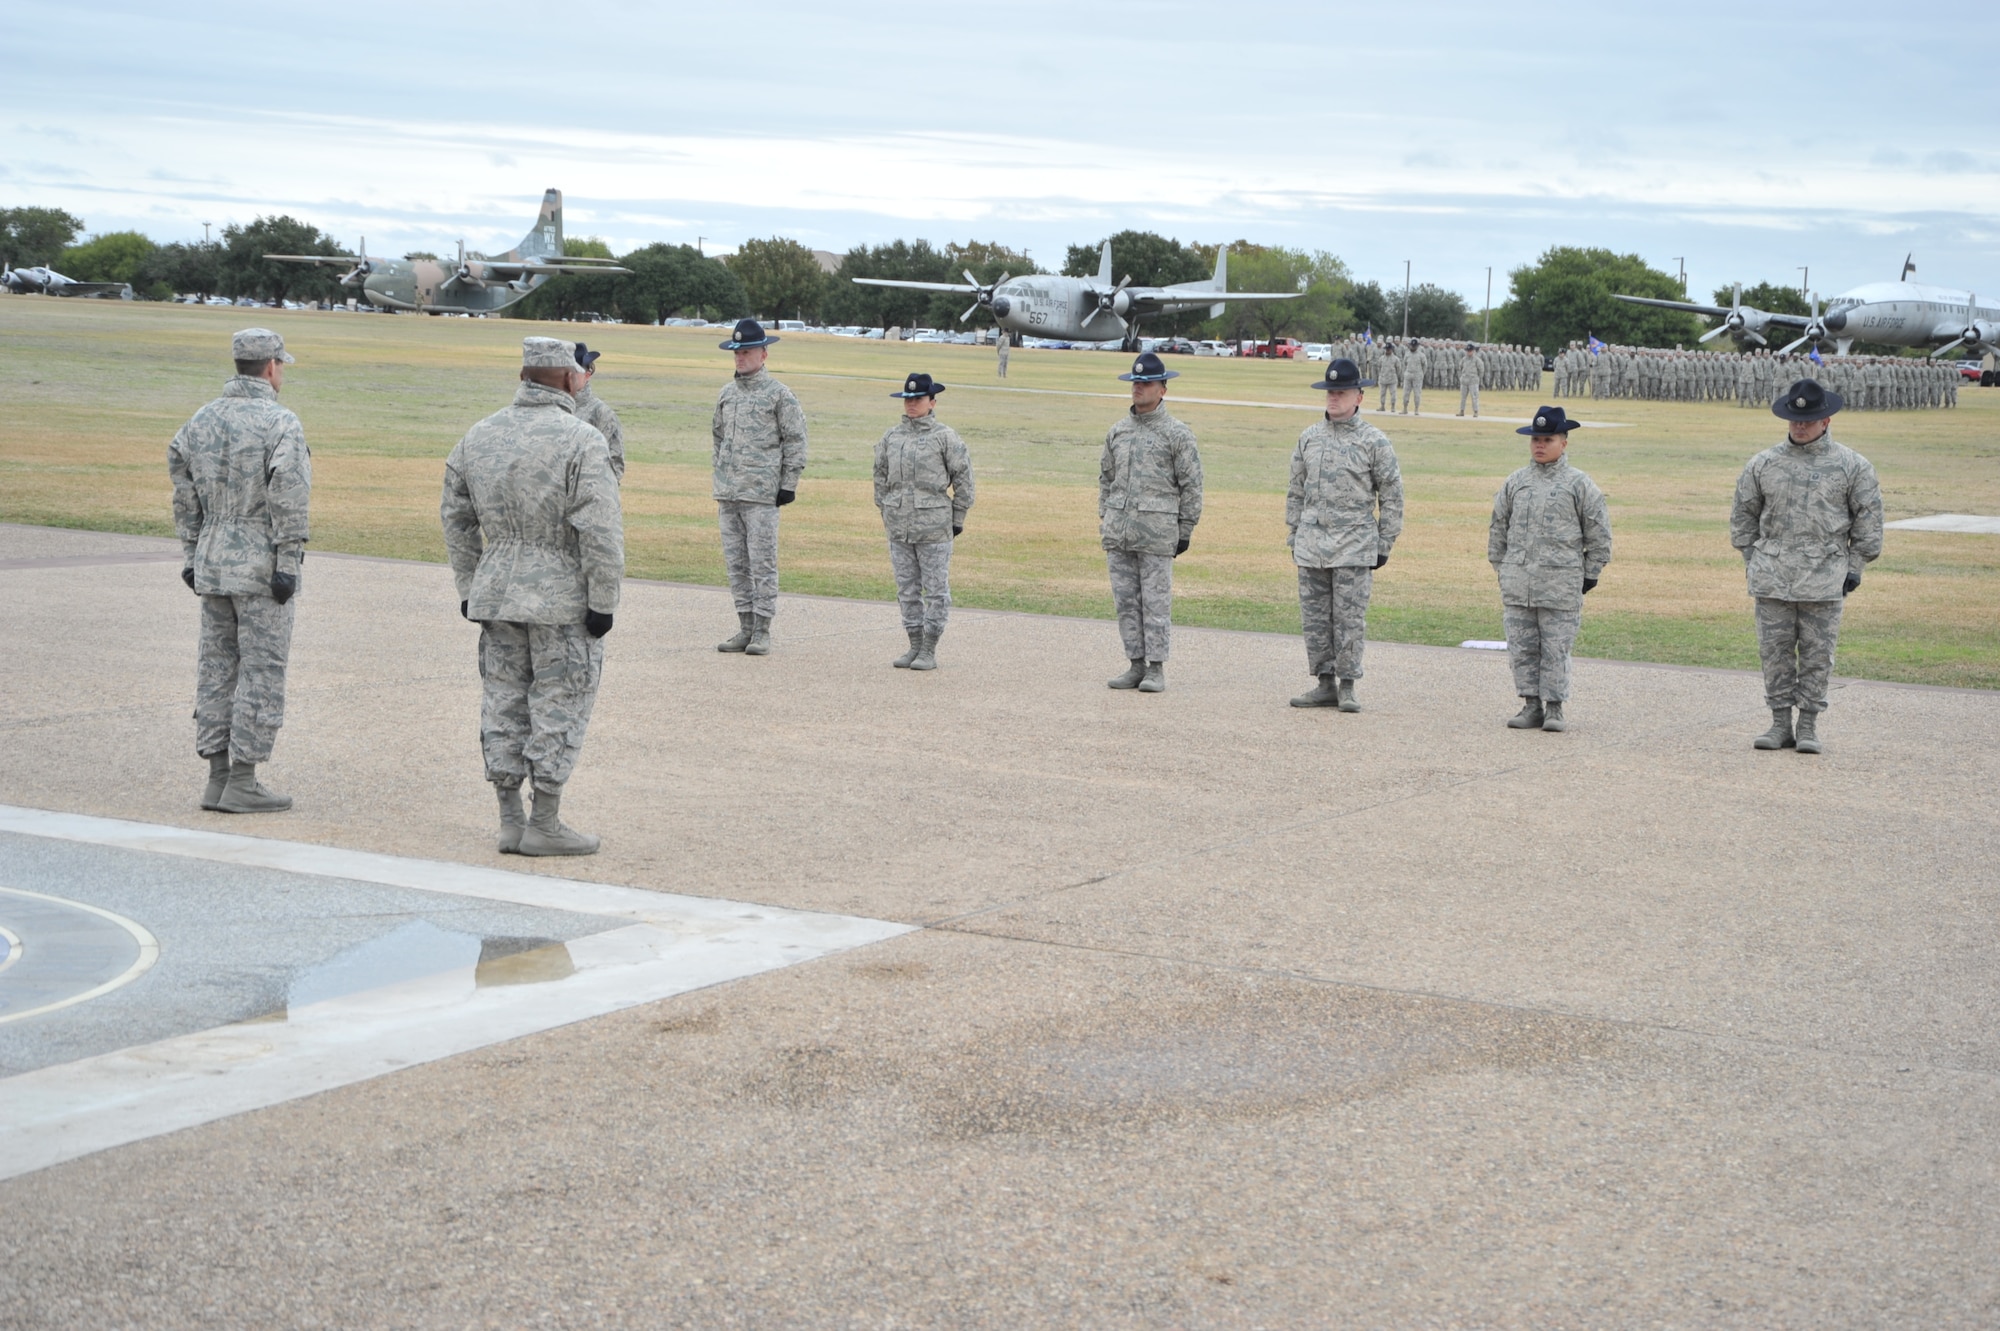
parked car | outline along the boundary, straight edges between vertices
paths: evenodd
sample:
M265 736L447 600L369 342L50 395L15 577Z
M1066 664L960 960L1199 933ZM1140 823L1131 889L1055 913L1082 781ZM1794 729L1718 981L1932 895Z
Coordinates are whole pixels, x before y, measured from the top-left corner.
M1958 362L1959 373L1964 378L1982 386L1991 386L1994 381L1981 360L1968 359Z
M1182 354L1191 355L1196 353L1197 344L1191 339L1176 336L1158 339L1154 349L1157 354Z
M1198 343L1194 354L1202 356L1233 357L1239 354L1232 343L1219 340L1205 340Z
M1332 349L1331 344L1323 343L1306 343L1301 358L1311 361L1330 361Z

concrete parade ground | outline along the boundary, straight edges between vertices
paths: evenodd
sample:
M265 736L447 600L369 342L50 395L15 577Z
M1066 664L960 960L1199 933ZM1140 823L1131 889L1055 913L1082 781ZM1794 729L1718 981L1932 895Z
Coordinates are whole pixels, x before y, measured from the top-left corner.
M299 599L286 725L264 777L298 806L256 818L202 813L191 722L196 616L170 540L0 525L0 594L8 605L0 773L0 1324L11 1328L685 1326L1994 1327L2000 1313L2000 692L1837 679L1821 757L1751 750L1768 717L1754 673L1580 660L1565 735L1504 729L1516 704L1501 653L1372 644L1357 716L1285 706L1309 681L1295 634L1177 629L1164 695L1108 692L1122 653L1104 621L959 609L929 676L887 667L905 641L889 604L786 596L768 659L716 654L734 619L723 591L663 582L628 582L566 820L605 839L595 858L534 862L492 852L493 802L479 765L475 640L442 565L312 553Z

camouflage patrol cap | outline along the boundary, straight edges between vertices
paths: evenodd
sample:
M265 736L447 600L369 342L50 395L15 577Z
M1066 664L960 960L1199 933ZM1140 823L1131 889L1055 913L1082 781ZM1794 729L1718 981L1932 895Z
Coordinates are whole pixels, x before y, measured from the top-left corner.
M543 336L530 336L523 339L523 367L528 368L546 368L574 370L579 368L574 353L574 344L564 340Z
M232 341L232 359L239 361L262 361L275 360L285 363L293 363L295 358L284 350L284 342L279 334L269 329L253 327L235 332Z

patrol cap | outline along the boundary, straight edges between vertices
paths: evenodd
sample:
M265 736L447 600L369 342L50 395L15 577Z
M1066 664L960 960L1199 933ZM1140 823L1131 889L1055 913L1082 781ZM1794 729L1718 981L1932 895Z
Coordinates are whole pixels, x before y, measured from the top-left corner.
M585 343L579 342L574 345L574 358L578 366L587 371L592 369L595 361L601 357L601 352L589 350Z
M279 334L269 329L254 327L237 331L232 338L232 359L239 361L258 361L275 360L285 363L293 363L295 358L284 350L284 342Z
M1826 389L1815 380L1802 379L1795 382L1772 406L1773 413L1783 419L1804 422L1828 418L1844 408L1844 399L1837 393Z
M1544 406L1539 408L1528 426L1517 429L1516 434L1528 436L1566 434L1572 430L1581 427L1581 422L1567 417L1560 406Z
M1179 372L1167 369L1159 357L1154 353L1146 352L1136 358L1129 373L1118 375L1120 381L1133 382L1161 382L1178 376Z
M902 391L893 393L889 396L902 399L908 399L922 397L934 398L946 390L946 386L933 380L932 376L927 373L918 372L908 376Z
M523 367L528 368L543 368L573 370L579 368L574 352L574 344L563 340L544 336L530 336L523 339Z
M1374 386L1375 381L1362 379L1357 364L1348 358L1335 358L1329 362L1325 378L1310 385L1314 389L1329 391L1364 388Z
M768 335L760 323L753 318L744 318L736 324L731 338L719 344L721 349L734 352L774 344L780 341L778 337Z

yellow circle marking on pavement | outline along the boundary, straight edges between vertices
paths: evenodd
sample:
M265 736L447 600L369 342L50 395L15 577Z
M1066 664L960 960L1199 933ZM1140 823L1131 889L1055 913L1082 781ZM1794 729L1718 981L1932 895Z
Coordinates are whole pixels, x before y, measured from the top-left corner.
M0 886L0 893L54 903L96 915L117 925L131 935L138 946L138 955L129 967L119 975L90 989L54 1002L24 1011L0 1015L0 1025L85 1002L129 984L152 967L159 958L159 945L156 938L142 925L116 913L78 901L16 888ZM10 931L10 960L19 955L20 943Z
M0 939L4 939L7 945L7 952L5 958L0 960L0 972L3 972L19 960L22 950L22 944L18 935L4 926L0 924Z

